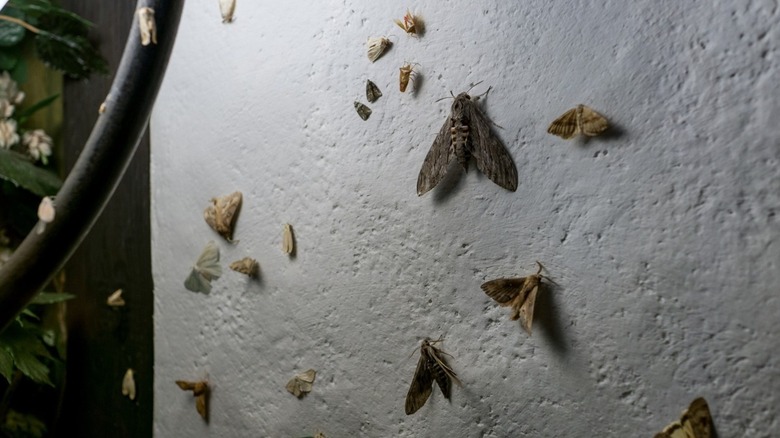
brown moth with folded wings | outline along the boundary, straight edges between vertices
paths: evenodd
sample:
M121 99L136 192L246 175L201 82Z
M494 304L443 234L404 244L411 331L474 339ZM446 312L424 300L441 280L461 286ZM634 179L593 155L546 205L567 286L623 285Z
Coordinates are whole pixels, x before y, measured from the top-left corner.
M431 340L427 338L424 339L420 348L420 358L411 384L406 398L405 407L405 411L407 415L411 415L421 408L426 402L431 394L433 389L433 382L436 382L445 398L449 400L451 395L451 388L453 380L458 386L462 385L454 371L450 367L443 356L448 354L433 345L442 341L444 339Z
M188 381L178 380L175 382L183 391L192 391L195 398L196 409L200 416L206 421L208 421L208 399L209 387L207 381L198 381L194 382Z
M542 280L544 280L554 283L549 277L542 275L543 265L537 261L538 269L536 273L526 277L516 278L503 278L489 281L484 283L481 287L484 292L502 306L507 306L512 308L510 319L513 320L521 319L522 326L530 336L532 325L535 302L539 289L545 286Z

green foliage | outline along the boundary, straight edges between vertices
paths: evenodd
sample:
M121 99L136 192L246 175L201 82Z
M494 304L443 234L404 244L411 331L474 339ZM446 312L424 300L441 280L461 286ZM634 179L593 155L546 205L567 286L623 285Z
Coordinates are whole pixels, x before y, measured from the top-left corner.
M46 434L47 429L45 424L33 415L23 414L11 409L8 413L4 424L0 426L0 431L2 431L4 437L15 438L41 438Z
M42 197L56 194L62 183L60 179L52 172L37 166L29 160L26 156L11 150L0 149L0 178L10 182Z
M36 112L48 106L54 102L59 96L58 94L55 94L38 102L27 108L15 112L14 117L17 121L19 125L23 124Z
M18 24L0 20L0 48L10 48L20 44L28 32L34 34L36 53L45 64L75 79L87 78L92 72L107 73L107 63L87 38L91 23L47 0L11 0L2 11L2 14L17 18L25 22L30 27L26 29ZM0 64L15 65L13 54L4 49L0 53Z

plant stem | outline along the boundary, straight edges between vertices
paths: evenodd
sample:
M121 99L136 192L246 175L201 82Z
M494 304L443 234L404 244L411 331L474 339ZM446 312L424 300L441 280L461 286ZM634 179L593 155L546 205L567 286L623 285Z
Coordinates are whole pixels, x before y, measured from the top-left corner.
M12 393L16 390L20 383L22 379L23 375L19 370L15 370L11 383L3 396L2 400L0 403L0 424L5 424L6 418L10 407L11 397Z
M35 27L24 21L17 18L5 15L0 14L0 20L5 20L17 24L36 34L42 33L40 29Z

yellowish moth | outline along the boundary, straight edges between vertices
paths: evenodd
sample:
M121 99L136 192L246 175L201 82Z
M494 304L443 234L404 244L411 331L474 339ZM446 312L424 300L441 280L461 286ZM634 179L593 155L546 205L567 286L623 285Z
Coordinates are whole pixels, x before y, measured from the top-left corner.
M185 391L192 391L193 395L195 398L195 406L198 413L204 420L208 422L208 408L209 386L206 381L194 381L196 382L189 381L177 380L176 383L179 388Z
M713 438L712 420L708 405L706 401L702 396L694 400L682 414L680 419L666 426L662 431L655 435L655 438Z
M368 59L372 62L374 62L381 57L384 53L392 44L388 38L382 37L369 37L367 41L367 53Z
M306 371L295 375L288 382L286 386L287 391L294 395L295 397L302 398L312 390L316 376L316 372L313 368Z
M204 219L208 225L227 240L232 242L233 235L235 224L242 202L242 194L239 190L230 194L210 199L211 204L204 210Z
M153 9L149 7L141 7L136 11L139 22L139 28L141 40L141 44L144 46L151 44L157 44L157 32L155 18L155 13Z
M107 298L107 305L111 307L121 307L126 305L125 301L122 296L123 291L120 287Z
M127 396L130 400L134 400L136 396L136 386L134 378L134 371L128 368L123 378L122 387L122 395Z
M243 257L245 258L232 262L229 266L229 268L234 271L244 274L250 277L257 277L259 270L259 263L254 259L250 257Z
M580 104L574 108L566 112L552 122L548 128L548 133L558 136L564 139L569 139L578 134L582 134L588 136L596 136L608 129L609 123L605 117L586 105Z
M219 5L223 23L229 23L233 21L233 17L236 5L236 0L219 0Z
M287 255L294 256L296 248L295 243L295 239L292 227L290 224L284 224L283 228L283 232L282 249Z

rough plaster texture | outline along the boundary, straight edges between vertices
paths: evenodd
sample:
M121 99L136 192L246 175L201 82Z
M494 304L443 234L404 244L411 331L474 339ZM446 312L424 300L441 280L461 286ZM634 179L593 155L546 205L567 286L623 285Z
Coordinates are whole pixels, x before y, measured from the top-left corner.
M329 436L420 436L507 437L652 436L700 394L708 398L720 437L778 436L780 264L780 107L778 101L780 18L776 1L427 1L408 5L424 17L428 32L420 39L407 38L390 20L403 15L407 5L381 1L311 1L263 2L239 0L234 24L221 24L216 1L188 1L167 75L152 118L153 252L155 288L155 437L301 437L322 429ZM417 172L452 102L439 99L479 81L474 94L494 86L483 105L516 162L520 175L517 193L506 192L473 170L418 199L415 192ZM437 389L419 413L406 417L402 406L418 356L409 357L423 337L441 336L464 385L447 404ZM534 334L530 337L478 288L485 279L531 273L539 259L560 286L539 298ZM225 264L249 254L261 262L262 279L254 282L228 269L209 296L186 291L181 284L207 240L218 241ZM586 103L607 115L616 127L611 136L566 142L545 133L548 122L577 103ZM201 215L210 197L237 190L245 194L234 246L206 227ZM213 386L210 425L197 418L192 398L175 387L174 379L207 378ZM295 373L311 367L319 371L312 394L300 401L286 392L283 385ZM384 93L367 123L357 118L352 101L363 100L365 79L375 80ZM417 95L397 92L398 67L405 61L420 63ZM365 39L376 35L393 35L394 47L373 65L365 57ZM299 255L292 260L280 251L282 223L294 224Z

